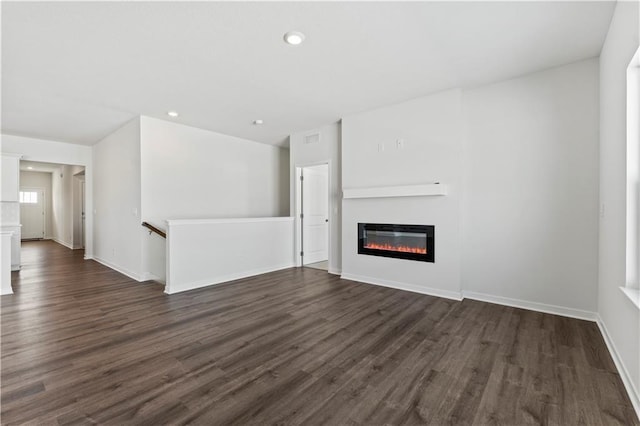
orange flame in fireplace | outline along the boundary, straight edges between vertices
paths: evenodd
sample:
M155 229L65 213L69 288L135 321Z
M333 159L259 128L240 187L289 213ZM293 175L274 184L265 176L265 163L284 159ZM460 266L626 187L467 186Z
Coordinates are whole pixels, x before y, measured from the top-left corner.
M404 246L402 245L396 246L389 244L366 243L364 247L366 248L373 249L391 251L402 252L406 253L427 254L427 248Z

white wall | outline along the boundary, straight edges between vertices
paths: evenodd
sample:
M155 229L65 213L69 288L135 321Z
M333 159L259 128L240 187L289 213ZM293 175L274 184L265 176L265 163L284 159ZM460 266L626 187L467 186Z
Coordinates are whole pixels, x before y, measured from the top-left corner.
M72 165L85 166L86 192L86 198L85 202L87 212L93 211L93 184L92 147L88 146L11 135L3 134L1 136L2 148L1 146L2 153L22 154L22 160ZM85 258L92 258L93 254L93 215L87 214L86 219L86 241Z
M597 308L598 128L598 60L592 59L465 91L452 90L344 118L342 122L342 176L344 189L440 182L450 188L447 196L343 200L343 276L366 281L451 297L471 297L595 319ZM357 255L357 222L408 223L435 225L436 259L434 264Z
M95 237L94 258L99 261L137 280L143 280L142 253L142 240L144 235L140 215L141 208L140 133L140 120L136 118L102 140L93 147L95 189L94 205Z
M20 188L41 188L45 191L44 204L45 215L44 232L44 239L53 239L53 220L52 197L52 172L42 172L20 171Z
M0 230L0 295L12 294L13 290L11 284L11 268L12 242L13 232Z
M462 210L463 246L463 290L473 297L497 296L502 298L570 308L579 311L566 313L582 316L589 315L597 310L598 141L598 60L591 59L463 92L466 128L465 165L465 199Z
M141 204L142 220L164 229L164 221L168 219L269 217L276 216L287 216L289 208L289 179L288 168L289 150L149 117L141 117ZM165 277L164 240L156 235L147 234L143 239L143 270L146 277L162 281Z
M438 182L449 186L448 196L363 199L344 199L342 237L343 260L342 273L343 277L454 298L460 298L460 258L459 207L461 192L461 145L462 139L461 90L451 90L403 103L343 118L342 123L342 184L345 189L400 185L423 184ZM359 222L435 225L435 264L357 254L357 226ZM402 140L403 148L395 146L398 139Z
M52 173L52 239L57 242L71 249L81 248L74 240L74 229L76 194L74 188L76 183L74 175L85 169L81 166L62 165L58 170Z
M1 195L0 200L3 202L18 202L19 200L18 196L19 176L19 155L2 155L1 160L2 177L1 188Z
M342 241L341 237L342 215L341 139L341 123L334 123L319 128L290 135L290 186L291 190L290 215L295 217L296 195L295 190L297 181L295 173L296 167L326 163L330 163L330 189L331 207L329 227L330 237L330 249L329 273L340 274L342 270ZM305 137L314 134L320 134L319 142L309 144L305 143ZM299 226L299 221L296 217L296 231ZM300 252L299 247L295 251Z
M6 233L11 236L9 261L10 265L10 270L15 271L20 270L21 260L20 246L21 244L21 236L19 192L19 181L20 177L19 168L20 154L12 154L2 151L1 160L1 171L0 169L2 191L0 199L0 230ZM6 265L4 263L7 257L3 256L3 269ZM3 270L3 275L7 272Z
M165 291L170 294L290 267L294 266L293 237L294 219L289 217L264 218L186 220L169 220L167 228L168 275Z
M288 150L260 143L148 117L141 117L142 187L142 208L144 221L163 223L166 219L287 216L289 211Z
M602 324L621 365L621 373L626 379L638 412L640 412L640 311L618 288L625 284L626 160L626 69L640 43L638 30L639 24L638 2L618 2L600 58L600 201L604 209L604 216L600 217L599 238L599 274L598 309Z

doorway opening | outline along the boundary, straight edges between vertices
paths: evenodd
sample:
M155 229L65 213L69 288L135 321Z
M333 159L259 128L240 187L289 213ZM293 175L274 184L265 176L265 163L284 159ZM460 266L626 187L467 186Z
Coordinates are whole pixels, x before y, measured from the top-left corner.
M83 169L74 175L73 184L73 234L74 248L85 248L85 236L86 232L85 225L85 170Z
M298 190L296 190L298 202L296 203L298 228L298 265L329 271L330 249L329 214L331 210L329 188L329 163L321 164L309 165L296 168Z
M51 240L70 249L84 249L86 230L84 224L86 200L84 191L85 177L85 166L41 162L22 160L20 164L20 179L19 183L20 199L20 209L21 241L38 239Z

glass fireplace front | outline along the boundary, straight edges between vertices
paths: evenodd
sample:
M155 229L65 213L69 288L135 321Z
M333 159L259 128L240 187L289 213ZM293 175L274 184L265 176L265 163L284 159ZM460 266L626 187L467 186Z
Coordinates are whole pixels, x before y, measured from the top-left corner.
M377 224L369 223L358 223L358 253L361 254L396 258L428 262L434 262L434 226L428 225Z

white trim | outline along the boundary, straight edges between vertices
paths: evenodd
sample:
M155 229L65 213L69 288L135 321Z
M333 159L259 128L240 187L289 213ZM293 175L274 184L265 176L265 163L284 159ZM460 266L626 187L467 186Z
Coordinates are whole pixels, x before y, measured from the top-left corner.
M324 160L320 160L312 162L308 162L296 163L293 168L300 168L311 167L320 165L329 164L331 161L331 159L322 159Z
M51 239L51 240L72 250L74 249L71 243L65 242L61 240L54 238Z
M463 291L463 297L465 298L519 308L540 312L568 317L591 321L596 321L598 314L595 312L542 303L523 300L519 299L515 299L475 292Z
M559 306L508 298L480 293L465 291L458 292L427 287L419 286L411 284L351 274L342 273L341 278L365 283L387 287L429 295L447 298L460 301L466 298L496 304L563 316L596 322L598 314L594 312Z
M625 286L621 286L620 289L630 300L639 310L640 308L640 289L636 288L633 288Z
M161 283L166 284L160 277L150 272L146 272L141 275L141 281L155 281Z
M294 217L258 217L256 218L233 218L211 219L171 219L165 221L168 226L183 226L192 225L215 224L238 223L274 222L281 222L293 221Z
M12 231L0 231L1 248L0 253L1 254L0 265L0 295L4 295L13 294L11 274L11 249L14 232Z
M604 339L606 345L621 378L638 418L640 418L640 391L635 387L627 370L619 355L619 354L602 319L598 313L596 322Z
M7 152L3 152L1 153L0 154L1 156L19 158L19 159L23 158L23 154L11 153ZM6 133L2 133L3 136Z
M595 322L598 326L620 376L637 415L640 419L640 392L635 386L624 364L621 359L602 319L598 313L594 312L540 303L502 297L473 292L463 291L461 297L476 300L551 314L591 321ZM411 285L347 274L343 274L341 278L360 282L388 287L425 294L450 298L456 300L461 298L451 297L444 294L452 295L456 292L435 289L418 287Z
M401 290L428 295L446 298L461 301L462 299L461 293L453 291L433 288L388 280L383 280L376 278L342 273L341 279L351 280L363 283L398 289Z
M314 162L294 164L294 170L295 174L294 179L295 183L294 194L294 205L295 214L293 218L295 222L294 225L294 243L295 267L303 267L303 257L299 254L303 252L302 241L302 223L300 219L302 212L302 189L300 177L304 168L327 165L328 203L328 217L329 221L327 229L328 234L327 245L328 245L327 252L328 256L327 261L330 269L333 270L332 265L336 262L332 255L333 242L332 233L332 226L334 219L334 204L332 190L333 178L332 180L333 167L331 159L325 159ZM335 272L338 276L341 272Z
M347 199L362 198L400 197L429 196L439 196L448 194L448 189L447 185L433 183L433 184L398 186L359 188L349 188L343 189L343 198Z
M96 256L93 256L93 260L118 272L126 276L139 282L144 281L140 275L107 261Z
M165 294L174 294L182 292L211 286L239 279L246 278L258 275L294 267L293 261L288 263L264 268L260 268L242 272L230 274L214 278L184 283L180 283L180 289L175 291L171 289L169 285L165 285Z
M31 239L40 239L44 240L50 238L47 238L52 230L48 229L47 224L49 217L47 210L48 206L46 202L47 196L48 194L45 187L35 187L27 186L23 187L19 185L18 191L21 192L39 192L42 199L42 226L43 232L41 238L24 238L28 240ZM21 172L35 172L31 170L20 170ZM22 203L18 202L20 205L20 211L22 215ZM37 173L44 173L42 172L35 171ZM23 238L21 235L21 241Z
M294 221L294 250L295 264L298 268L304 266L302 257L300 254L302 250L302 226L300 216L302 208L302 189L301 184L302 168L303 166L295 166L294 171Z
M327 272L334 275L340 275L342 274L342 270L337 268L328 268L328 270Z

